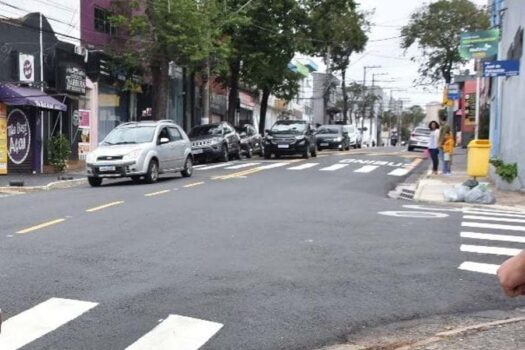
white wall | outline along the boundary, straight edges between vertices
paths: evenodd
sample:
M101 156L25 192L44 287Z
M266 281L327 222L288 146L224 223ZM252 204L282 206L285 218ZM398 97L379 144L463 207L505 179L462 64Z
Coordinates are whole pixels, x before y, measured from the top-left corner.
M525 56L522 52L520 76L507 78L498 78L502 80L501 119L500 158L507 163L518 162L519 177L523 186L525 186ZM508 0L506 3L507 10L503 18L502 31L501 48L499 59L507 59L507 53L514 40L518 28L524 28L525 24L525 1L521 0Z

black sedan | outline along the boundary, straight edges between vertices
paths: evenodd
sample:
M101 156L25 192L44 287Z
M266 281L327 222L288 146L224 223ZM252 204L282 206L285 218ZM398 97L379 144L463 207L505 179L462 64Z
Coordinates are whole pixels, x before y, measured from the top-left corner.
M343 125L322 125L318 130L316 134L317 144L319 150L326 149L338 149L342 151L350 149L350 138L348 132L345 132L345 129Z
M254 126L246 123L243 127L236 127L236 129L239 134L241 138L241 153L247 156L247 158L251 158L255 154L262 156L264 155L264 147L262 137L257 132Z

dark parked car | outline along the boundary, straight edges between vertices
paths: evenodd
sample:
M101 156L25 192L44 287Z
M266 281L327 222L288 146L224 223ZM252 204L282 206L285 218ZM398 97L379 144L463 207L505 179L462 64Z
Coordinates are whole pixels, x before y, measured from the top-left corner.
M256 130L254 126L246 123L243 127L236 127L236 129L239 134L241 138L241 153L247 156L247 158L251 158L255 154L262 156L264 155L264 150L263 141L261 136Z
M313 129L306 121L288 120L283 120L275 123L269 131L268 129L264 141L264 158L270 159L273 153L277 159L282 155L288 155L301 154L304 158L315 157L317 156L317 147L316 138L314 134Z
M350 149L350 137L346 128L342 125L323 125L317 130L316 134L317 146L318 150L327 149L338 149L342 151Z
M192 143L192 153L195 159L208 161L215 160L227 161L231 158L240 158L241 148L241 138L234 128L228 122L220 122L222 123L209 124L198 126L191 129L189 136Z

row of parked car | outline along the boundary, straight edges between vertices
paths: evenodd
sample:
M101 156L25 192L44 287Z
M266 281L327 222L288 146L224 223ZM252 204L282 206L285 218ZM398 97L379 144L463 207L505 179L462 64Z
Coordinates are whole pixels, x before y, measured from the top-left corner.
M284 155L300 155L305 158L315 157L318 150L327 149L347 150L361 147L362 139L359 130L351 125L325 125L316 129L306 121L289 120L277 121L263 138L253 126L248 124L235 128L227 122L203 125L192 128L188 136L178 125L169 120L155 121L133 122L122 124L112 130L96 150L88 154L86 161L86 171L90 186L100 186L104 178L130 177L134 182L144 181L148 183L156 182L162 173L180 172L184 177L191 177L194 162L225 161L240 159L243 154L250 159L255 153L267 159L278 158Z

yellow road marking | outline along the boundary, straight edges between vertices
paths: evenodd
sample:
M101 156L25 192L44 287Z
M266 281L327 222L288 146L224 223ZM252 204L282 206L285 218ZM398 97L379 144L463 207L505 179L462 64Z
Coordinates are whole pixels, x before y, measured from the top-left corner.
M418 166L423 160L424 159L418 158L416 159L415 159L406 167L412 170Z
M164 190L162 191L154 192L146 194L145 193L145 197L151 197L163 194L169 193L171 191L169 190Z
M125 202L123 201L116 201L114 202L113 202L99 206L92 208L86 210L86 212L93 212L111 207L122 204Z
M190 188L202 185L206 182L195 182L197 183L193 183L183 186L183 188Z
M251 174L256 173L261 171L262 170L258 167L254 168L238 172L226 175L214 177L213 180L225 180L229 179L242 177Z
M28 233L44 228L60 223L65 221L65 219L58 219L46 222L45 222L41 224L30 227L16 232L18 234L24 234Z

